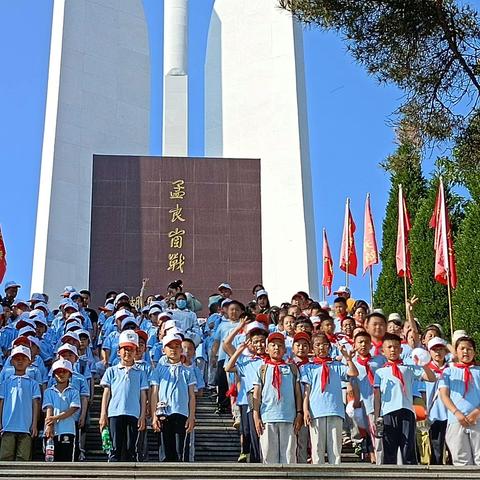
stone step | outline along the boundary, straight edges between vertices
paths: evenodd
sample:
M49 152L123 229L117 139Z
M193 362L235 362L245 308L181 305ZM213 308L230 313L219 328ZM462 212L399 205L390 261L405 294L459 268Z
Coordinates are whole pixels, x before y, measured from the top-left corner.
M120 464L76 463L59 463L51 464L43 462L3 462L0 471L0 479L22 478L28 480L91 480L95 479L116 480L156 480L160 478L168 479L225 480L234 478L244 480L306 479L334 479L338 480L379 479L397 480L412 479L480 479L479 467L413 466L383 466L357 465L325 466L303 465L262 465L227 463L220 468L217 463L174 463L126 463Z

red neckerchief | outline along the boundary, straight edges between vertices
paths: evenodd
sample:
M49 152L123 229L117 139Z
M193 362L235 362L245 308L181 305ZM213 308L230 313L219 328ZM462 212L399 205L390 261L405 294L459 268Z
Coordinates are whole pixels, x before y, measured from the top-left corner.
M342 322L347 317L347 313L339 315L338 314L337 319L338 319Z
M261 355L255 354L251 354L249 358L251 359L249 360L254 360L261 359L265 361L268 357L269 358L267 354L265 353L263 354L259 354Z
M402 339L404 340L401 340L401 344L404 345L408 343L406 339Z
M375 348L374 353L375 356L380 355L382 346L383 346L383 341L377 342L374 341L372 337L371 342L374 347Z
M272 385L277 391L278 401L281 397L281 389L282 377L279 366L287 365L285 361L282 360L278 361L273 360L269 357L264 359L266 365L273 365Z
M335 343L337 342L337 338L336 334L331 334L325 333L325 335L329 341L331 343Z
M368 355L364 358L363 358L359 355L357 355L357 360L359 364L365 367L366 373L369 381L372 386L374 383L374 375L372 370L369 364L369 362L372 358L370 354L366 354Z
M440 367L437 365L432 361L430 361L427 366L434 372L440 376L442 376L445 369L446 369L447 365L447 363L445 363L443 367Z
M476 364L473 362L468 364L462 363L455 363L454 366L456 367L464 370L463 379L465 387L464 393L464 397L466 395L469 389L469 385L473 378L470 368Z
M329 383L329 376L330 370L328 364L328 363L332 361L332 358L328 357L314 357L313 359L313 363L317 365L322 365L321 382L321 391L324 392L328 383Z
M293 363L298 367L299 367L306 364L310 363L310 362L307 356L306 358L300 359L298 361L294 360ZM299 358L298 356L297 358Z
M234 399L235 400L238 396L238 392L236 383L232 383L226 393L226 396Z
M400 382L402 386L402 389L405 393L405 384L402 372L400 371L399 366L403 364L402 360L397 360L393 361L390 361L386 362L384 366L391 367L393 376L394 376L399 379Z
M353 346L354 342L354 340L349 337L346 335L345 334L344 338L349 344Z

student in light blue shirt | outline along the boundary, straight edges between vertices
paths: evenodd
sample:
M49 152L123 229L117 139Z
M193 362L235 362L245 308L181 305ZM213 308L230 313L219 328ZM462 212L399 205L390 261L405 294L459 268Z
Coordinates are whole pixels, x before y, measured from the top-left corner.
M165 454L165 461L188 461L189 456L187 435L193 431L195 424L195 411L196 407L195 392L196 381L192 372L181 363L183 353L181 336L177 334L168 334L163 339L164 351L166 359L166 363L159 363L151 375L150 380L151 389L150 394L150 404L153 430L157 432L161 431Z
M255 321L251 322L246 325L244 320L242 319L239 326L231 331L224 342L225 349L229 349L233 338L240 330L245 327L246 335L246 339L244 343L239 344L229 360L225 365L225 369L227 373L236 373L240 384L237 400L237 405L240 409L240 426L243 439L241 456L245 456L249 453L249 459L250 463L261 463L261 456L259 439L254 423L252 406L254 383L257 380L259 367L264 363L266 342L268 333L265 329L265 325ZM243 459L239 457L239 461Z
M375 372L385 364L386 360L384 356L380 355L373 356L370 354L371 348L371 337L369 333L365 331L359 331L354 338L354 347L356 354L353 360L357 368L359 375L351 382L354 389L357 389L367 421L371 447L369 449L370 456L372 463L381 464L383 460L383 444L381 438L377 438L375 426L374 401L374 380Z
M384 367L378 369L375 374L374 386L375 390L374 396L375 416L383 418L384 430L383 440L384 444L384 464L397 464L397 452L399 448L403 464L417 464L415 441L415 435L416 421L413 406L413 388L416 380L436 381L435 373L427 366L404 365L400 358L401 350L401 338L394 334L386 334L383 341L383 353L387 360Z
M76 435L75 414L81 407L79 392L74 388L70 386L70 379L73 371L71 363L67 360L59 359L52 366L52 374L55 378L56 384L46 390L43 402L43 409L46 413L44 434L47 439L53 438L54 442L54 461L73 461L74 457L75 435Z
M436 375L436 382L425 382L426 403L428 418L430 423L429 434L431 448L430 457L430 465L444 465L445 443L445 439L447 427L447 410L444 403L441 401L438 387L443 374L448 366L445 360L448 351L446 341L439 337L434 337L428 342L427 347L431 356L431 361L428 365Z
M283 359L286 352L285 337L282 333L275 332L268 335L267 346L267 353L269 357L265 359L265 365L260 366L257 377L254 382L253 403L255 425L260 441L263 463L296 463L296 436L303 423L302 402L298 371L295 365L286 363Z
M31 461L32 445L32 438L37 437L37 425L39 416L41 395L38 383L30 378L26 373L27 368L31 361L31 353L28 347L20 345L12 350L11 355L15 373L4 381L0 386L0 414L1 422L0 429L3 433L0 449L0 461Z
M108 368L101 380L101 384L104 388L100 419L100 431L109 426L113 447L108 460L114 462L123 461L136 461L136 442L139 430L146 430L146 411L148 384L146 372L135 365L135 354L139 346L138 334L131 330L124 330L119 337L119 355L121 360L120 364Z
M345 411L342 394L342 381L347 382L352 377L358 376L358 370L352 360L353 352L348 352L344 346L340 346L340 351L348 365L345 365L329 357L331 346L327 336L323 334L314 334L312 338L312 342L314 357L312 362L303 366L301 382L305 384L304 404L303 405L305 424L310 426L310 435L312 446L312 463L323 464L326 450L330 464L341 464L342 428Z
M455 350L458 362L450 364L441 378L439 388L439 394L448 411L448 423L446 437L446 443L452 456L453 464L457 466L466 465L480 465L480 367L475 364L476 345L472 338L463 336L457 339L455 343Z
M216 368L216 381L218 394L217 399L217 413L226 413L231 412L230 400L226 395L229 387L224 365L228 356L223 347L223 341L231 331L238 325L238 321L245 311L244 305L237 301L227 299L222 302L222 308L226 308L227 319L222 320L214 334L214 339L211 351L210 362L211 368Z

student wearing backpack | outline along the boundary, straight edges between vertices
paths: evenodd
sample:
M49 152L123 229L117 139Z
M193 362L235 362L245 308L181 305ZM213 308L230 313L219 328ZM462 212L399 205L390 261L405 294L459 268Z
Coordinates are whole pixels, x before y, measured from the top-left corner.
M284 334L276 332L268 335L267 352L269 358L265 358L265 364L260 366L257 377L254 381L253 405L255 426L260 439L260 445L263 463L267 464L278 463L296 463L296 436L303 423L302 399L297 367L293 364L285 362L283 358L286 351Z

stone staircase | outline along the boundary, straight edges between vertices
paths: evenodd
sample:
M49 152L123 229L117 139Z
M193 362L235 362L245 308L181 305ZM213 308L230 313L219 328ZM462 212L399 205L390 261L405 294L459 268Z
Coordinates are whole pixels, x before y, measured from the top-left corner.
M224 414L220 415L215 414L215 407L214 398L210 396L197 397L197 422L195 430L195 461L200 462L214 461L223 462L233 462L237 460L240 452L238 431L233 428L233 421L231 415ZM86 444L87 454L87 460L97 462L106 461L106 455L102 452L101 437L98 428L101 404L101 399L103 388L97 385L95 389L94 401L90 411L90 425L87 430L87 440ZM158 435L149 429L148 433L149 461L158 461Z

